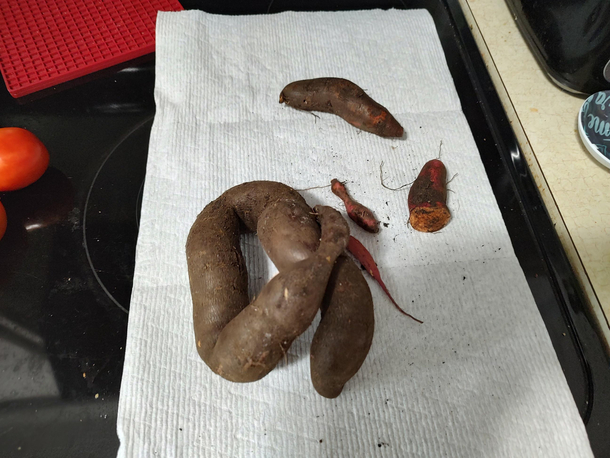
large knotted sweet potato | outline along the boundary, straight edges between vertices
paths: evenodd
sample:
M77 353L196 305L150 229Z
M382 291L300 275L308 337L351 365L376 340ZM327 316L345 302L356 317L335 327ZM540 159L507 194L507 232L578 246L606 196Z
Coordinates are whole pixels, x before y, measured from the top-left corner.
M337 397L344 385L359 369L367 355L372 341L374 324L371 294L359 268L343 254L349 238L349 227L338 212L329 207L318 206L313 212L297 192L282 183L261 181L242 184L230 189L205 207L193 224L187 240L186 249L191 291L196 345L200 356L214 372L233 382L250 382L260 379L270 372L284 355L294 339L307 329L322 305L322 319L314 337L311 353L312 380L317 391L325 397ZM247 289L248 276L239 243L240 235L248 231L257 232L263 248L280 271L250 304Z

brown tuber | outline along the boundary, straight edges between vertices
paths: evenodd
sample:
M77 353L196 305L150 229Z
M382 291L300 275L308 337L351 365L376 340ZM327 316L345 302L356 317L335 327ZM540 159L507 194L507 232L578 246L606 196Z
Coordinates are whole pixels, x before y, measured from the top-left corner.
M318 78L314 79L296 81L287 85L282 91L279 98L279 102L300 110L325 112L337 115L352 125L362 130L384 137L394 138L404 136L404 129L386 108L376 102L370 97L358 86L350 81L340 78Z
M281 183L259 181L235 186L207 205L198 216L188 235L186 250L192 299L196 347L202 359L218 375L235 382L252 382L267 375L285 355L292 342L309 327L321 307L322 319L314 337L311 350L311 370L313 386L322 396L337 397L346 382L357 372L367 356L373 337L374 321L372 298L366 281L358 268L344 253L349 237L348 225L338 212L328 207L315 207L319 226L312 210L295 190ZM248 296L248 275L240 247L240 235L245 232L257 232L263 248L280 271L250 304Z
M331 182L331 191L342 200L345 206L348 216L360 227L368 232L375 233L379 233L379 223L373 214L368 208L351 198L346 189L344 184L334 178Z
M417 230L423 232L435 232L441 229L449 222L451 215L446 203L447 194L446 169L443 163L438 159L433 159L425 164L409 191L408 198L408 206L410 214L409 221L412 227Z

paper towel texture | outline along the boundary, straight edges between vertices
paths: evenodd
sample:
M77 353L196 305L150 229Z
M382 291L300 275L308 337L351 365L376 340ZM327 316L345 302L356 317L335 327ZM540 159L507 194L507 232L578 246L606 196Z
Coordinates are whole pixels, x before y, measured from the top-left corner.
M363 457L367 456L426 457L557 457L592 456L586 433L543 324L517 260L455 90L432 19L425 10L324 13L294 13L241 17L217 16L198 12L158 13L155 96L157 111L152 131L143 200L118 421L121 457ZM376 284L368 279L375 303L376 329L372 349L364 365L336 400L324 399L315 392L309 378L309 349L313 326L292 345L284 361L262 381L248 384L233 384L212 373L197 355L192 328L192 310L184 248L189 228L203 207L231 186L250 180L278 180L298 189L327 185L331 179L347 180L350 194L373 210L382 223L382 231L373 237L351 224L352 231L374 255L386 284L402 307L425 322L422 326L398 313ZM277 103L280 91L290 81L325 76L345 77L359 85L396 117L408 133L408 140L389 140L360 131L334 115L301 112ZM384 183L395 187L413 180L425 162L437 156L440 140L449 176L459 174L451 183L448 204L454 217L447 227L437 234L421 234L408 227L407 190L393 192L380 186L380 162L384 162ZM276 272L253 235L243 240L253 294ZM328 187L302 192L311 206L320 203L344 209Z

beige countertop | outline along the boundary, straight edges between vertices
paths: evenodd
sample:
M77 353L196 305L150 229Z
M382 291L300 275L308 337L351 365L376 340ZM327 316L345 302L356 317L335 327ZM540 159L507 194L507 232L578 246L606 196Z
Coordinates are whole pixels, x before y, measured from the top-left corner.
M460 0L461 6L490 73L516 135L565 250L589 303L591 313L601 334L605 336L606 344L610 343L610 205L606 190L610 180L610 171L601 165L590 155L582 144L577 129L577 114L585 99L567 93L554 85L539 66L521 34L507 5L503 0Z

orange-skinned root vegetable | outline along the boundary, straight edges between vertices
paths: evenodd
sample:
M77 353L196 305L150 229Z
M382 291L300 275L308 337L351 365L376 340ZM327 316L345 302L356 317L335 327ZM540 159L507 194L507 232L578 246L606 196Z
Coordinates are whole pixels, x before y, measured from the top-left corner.
M325 112L334 114L339 116L352 125L362 130L384 137L403 137L404 129L389 112L388 110L376 102L370 97L357 85L347 80L340 78L318 78L314 79L296 81L287 85L280 94L279 102L300 110Z
M360 263L380 286L393 304L399 311L401 313L419 323L423 323L422 321L414 317L403 310L392 297L382 279L376 263L370 253L362 243L352 236L350 236L347 249Z
M323 318L315 334L311 352L312 366L312 380L317 391L327 397L337 396L345 384L357 371L366 357L372 341L374 322L371 297L366 281L355 264L343 255L349 236L348 225L338 212L329 207L317 206L315 215L298 193L288 186L274 182L250 182L231 188L204 208L191 228L186 245L187 260L193 305L195 339L199 355L214 372L233 382L250 382L265 377L285 355L292 342L309 327L323 303ZM280 272L265 285L259 295L249 304L247 291L248 276L240 247L240 234L256 231L263 247ZM316 213L321 224L316 223Z
M437 159L433 159L425 164L409 191L408 198L408 206L410 213L409 221L412 227L417 230L423 232L434 232L440 230L449 222L451 215L446 203L447 194L446 175L446 169L443 163Z
M379 223L373 214L371 210L351 198L346 189L343 183L334 178L331 182L331 191L342 200L345 206L348 215L358 226L367 231L373 233L379 232Z

